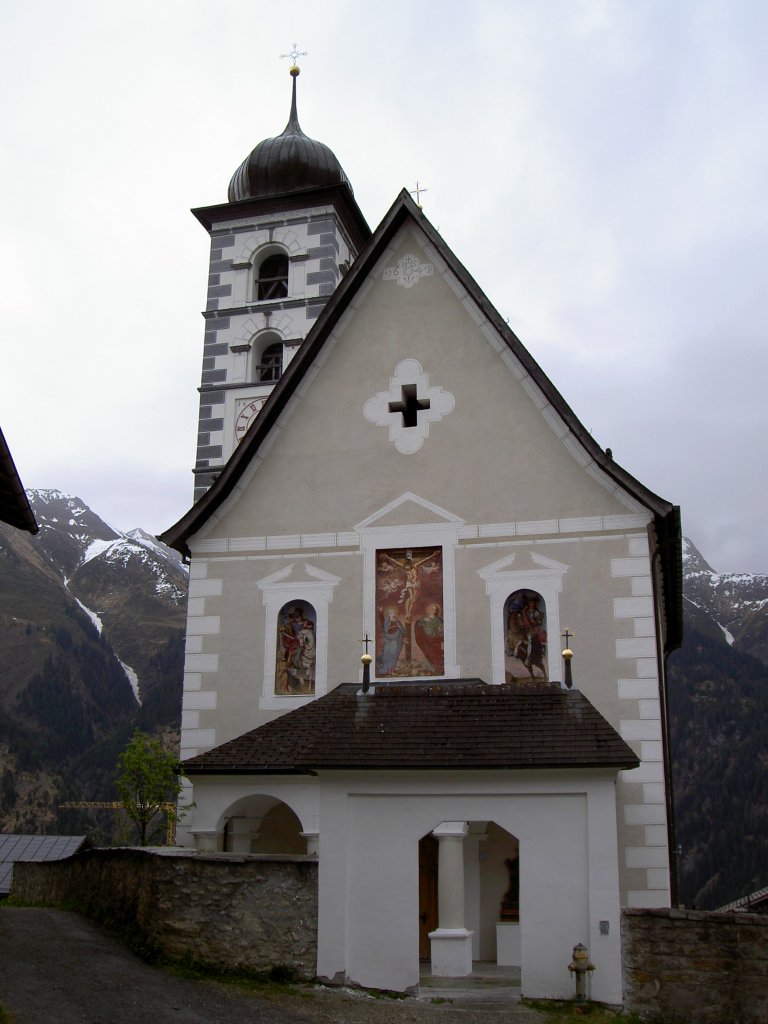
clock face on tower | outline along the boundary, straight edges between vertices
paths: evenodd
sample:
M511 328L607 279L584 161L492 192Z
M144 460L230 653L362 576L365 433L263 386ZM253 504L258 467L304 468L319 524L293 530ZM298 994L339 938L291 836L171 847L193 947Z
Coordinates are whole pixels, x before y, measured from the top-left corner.
M235 436L236 444L240 442L265 402L267 398L259 398L251 401L242 407L237 416L235 424Z

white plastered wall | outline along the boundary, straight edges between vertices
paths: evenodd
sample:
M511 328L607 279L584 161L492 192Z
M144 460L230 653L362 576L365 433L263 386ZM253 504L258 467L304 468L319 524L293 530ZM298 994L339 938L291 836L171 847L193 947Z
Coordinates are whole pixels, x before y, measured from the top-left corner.
M372 773L321 781L321 813L318 975L337 981L346 980L367 987L406 990L418 984L418 840L444 820L491 820L519 838L523 993L529 996L566 998L573 994L567 967L575 943L585 942L599 968L593 979L593 997L608 1002L621 1002L620 935L614 784L608 773L592 775L560 772L483 774L437 773L389 776ZM601 922L608 922L608 934L601 934Z
M621 491L585 454L489 323L416 230L407 230L394 242L341 321L232 495L191 542L194 573L208 572L207 585L224 587L190 603L183 747L192 753L225 741L279 712L258 706L264 694L265 645L270 634L257 581L291 563L314 564L339 578L329 609L328 686L353 679L359 668L359 638L374 628L372 553L378 547L434 542L439 533L445 559L446 675L476 676L497 682L504 651L496 605L530 572L525 584L545 594L550 625L550 676L557 680L559 633L565 626L575 630L575 682L643 759L640 769L622 776L618 789L622 883L629 905L657 906L668 900L663 764L647 526L650 514ZM455 396L455 406L433 424L419 451L403 455L387 428L365 418L365 403L387 389L397 365L417 358L430 383ZM381 276L410 251L434 270L409 288ZM404 495L418 496L418 503L394 507ZM297 466L302 483L297 501Z

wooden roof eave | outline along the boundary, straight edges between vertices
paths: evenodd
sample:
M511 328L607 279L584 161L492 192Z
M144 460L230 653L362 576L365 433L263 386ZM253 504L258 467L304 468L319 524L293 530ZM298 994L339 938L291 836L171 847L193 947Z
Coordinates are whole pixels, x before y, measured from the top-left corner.
M34 535L39 532L39 528L3 433L0 428L0 521Z
M231 220L262 216L281 210L326 204L334 204L340 209L342 218L356 245L362 247L371 236L371 231L348 184L337 184L300 189L263 197L249 198L209 206L192 208L191 213L210 234Z

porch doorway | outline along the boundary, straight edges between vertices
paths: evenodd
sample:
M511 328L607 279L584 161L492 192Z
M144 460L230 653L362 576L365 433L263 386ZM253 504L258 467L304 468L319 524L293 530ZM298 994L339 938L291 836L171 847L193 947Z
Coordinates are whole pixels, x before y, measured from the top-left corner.
M419 841L419 960L429 962L431 955L429 933L438 927L438 840L429 833Z
M519 968L521 961L519 870L519 846L517 838L493 821L467 822L468 829L463 840L464 860L464 924L472 933L472 961ZM438 893L439 865L439 840L429 832L419 840L419 961L428 961L433 957L429 935L440 927Z

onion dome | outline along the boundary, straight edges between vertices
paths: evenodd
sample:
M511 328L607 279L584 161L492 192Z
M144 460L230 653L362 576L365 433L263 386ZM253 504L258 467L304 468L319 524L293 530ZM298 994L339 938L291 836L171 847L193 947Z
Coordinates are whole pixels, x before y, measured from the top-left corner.
M297 115L296 84L299 68L294 65L290 70L293 80L290 119L281 135L261 141L235 172L229 185L228 202L261 198L332 185L345 184L353 195L353 190L338 160L329 147L308 137L300 128Z

